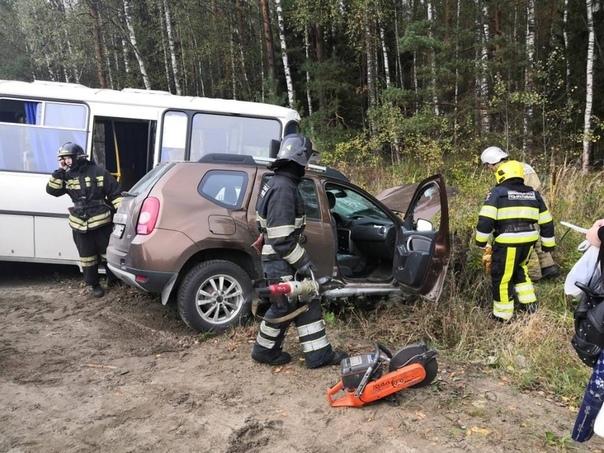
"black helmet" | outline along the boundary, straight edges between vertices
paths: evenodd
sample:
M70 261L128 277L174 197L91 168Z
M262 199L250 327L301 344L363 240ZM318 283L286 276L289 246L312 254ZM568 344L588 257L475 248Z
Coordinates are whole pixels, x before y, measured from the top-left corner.
M61 157L70 156L75 159L80 158L85 158L86 156L84 151L82 147L72 142L66 142L59 148L58 152L57 157Z
M270 169L277 168L289 162L294 162L305 168L312 154L312 143L308 138L301 134L289 134L291 135L286 135L282 141L275 161L268 165Z

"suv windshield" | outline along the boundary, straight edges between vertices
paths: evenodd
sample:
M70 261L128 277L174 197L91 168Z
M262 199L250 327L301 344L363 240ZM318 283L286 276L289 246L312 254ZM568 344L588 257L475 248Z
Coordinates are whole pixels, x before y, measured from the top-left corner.
M335 204L331 211L338 214L344 218L348 219L352 219L364 217L368 217L373 219L390 221L391 220L385 213L369 200L360 194L348 188L329 184L326 187L327 192L333 194L335 200Z

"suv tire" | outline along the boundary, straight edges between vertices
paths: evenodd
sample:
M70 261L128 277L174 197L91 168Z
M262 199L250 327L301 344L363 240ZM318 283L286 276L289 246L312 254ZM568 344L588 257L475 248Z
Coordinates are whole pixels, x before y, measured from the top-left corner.
M199 263L188 271L178 289L177 298L178 309L180 317L188 326L197 331L216 332L221 332L241 323L249 316L252 296L252 282L247 272L235 263L225 260L212 260Z

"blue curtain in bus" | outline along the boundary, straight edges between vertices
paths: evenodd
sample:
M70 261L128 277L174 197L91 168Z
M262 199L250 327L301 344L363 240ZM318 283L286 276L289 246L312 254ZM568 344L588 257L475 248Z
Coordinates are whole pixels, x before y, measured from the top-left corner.
M25 107L25 112L26 116L25 121L26 119L26 124L30 124L35 125L36 123L36 114L38 102L26 102L24 103Z

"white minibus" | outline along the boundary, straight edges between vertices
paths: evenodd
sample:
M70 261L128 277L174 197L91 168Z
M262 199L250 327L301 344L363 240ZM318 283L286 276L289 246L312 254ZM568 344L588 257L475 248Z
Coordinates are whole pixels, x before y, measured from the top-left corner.
M208 153L230 153L269 157L271 141L298 130L300 118L295 110L274 105L231 100L178 96L165 92L130 89L121 90L95 89L76 84L39 81L27 82L0 80L0 260L69 264L80 264L67 219L71 201L68 196L56 198L46 194L45 187L50 174L58 165L56 154L60 145L68 141L80 144L94 161L104 166L118 178L123 190L127 190L154 166L163 161L182 160L197 160Z

